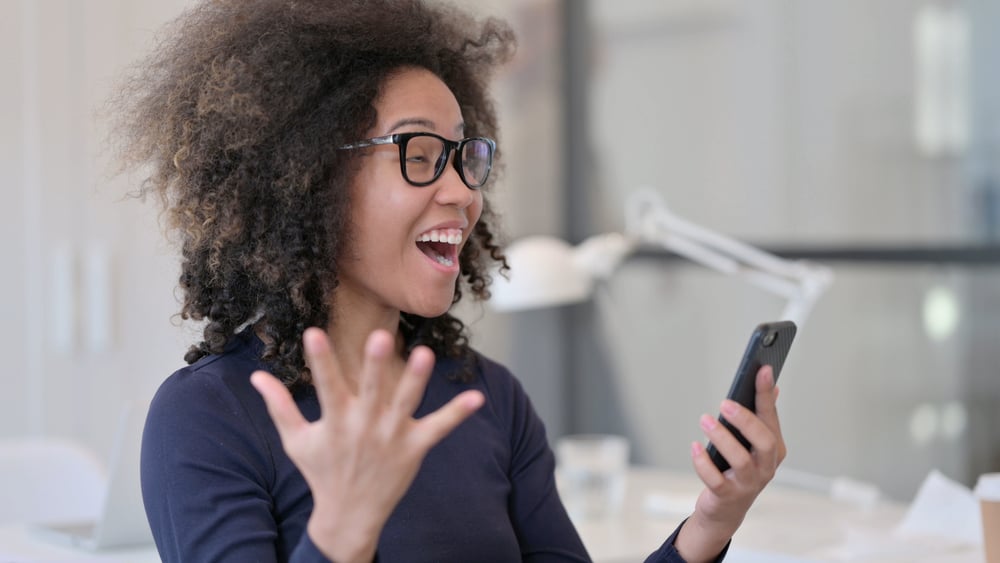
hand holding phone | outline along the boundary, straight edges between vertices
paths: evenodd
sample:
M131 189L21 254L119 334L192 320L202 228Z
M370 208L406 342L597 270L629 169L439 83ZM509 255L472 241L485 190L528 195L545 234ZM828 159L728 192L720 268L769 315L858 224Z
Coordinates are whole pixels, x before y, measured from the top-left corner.
M756 387L755 383L757 374L764 365L771 365L773 372L773 378L776 383L798 328L791 320L759 324L751 335L745 352L735 375L727 397L755 412ZM718 469L724 472L731 466L710 442L707 449L709 456ZM752 450L751 444L740 432L720 415L719 420L748 450Z

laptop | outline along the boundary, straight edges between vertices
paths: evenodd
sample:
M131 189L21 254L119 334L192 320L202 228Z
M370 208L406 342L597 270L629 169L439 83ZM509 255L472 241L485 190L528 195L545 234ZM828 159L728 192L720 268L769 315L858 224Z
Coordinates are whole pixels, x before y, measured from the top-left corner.
M108 483L102 508L96 521L37 525L33 527L38 536L50 541L85 549L94 550L131 546L152 545L153 540L142 503L139 467L142 431L149 404L129 402L123 409L116 434L109 466Z

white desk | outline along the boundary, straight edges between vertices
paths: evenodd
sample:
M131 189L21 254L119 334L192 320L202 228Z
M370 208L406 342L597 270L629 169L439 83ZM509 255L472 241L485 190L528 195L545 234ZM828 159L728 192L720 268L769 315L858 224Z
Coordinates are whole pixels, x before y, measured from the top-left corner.
M10 526L0 526L0 563L33 563L37 562L54 563L159 563L160 559L153 545L101 551L90 551L57 544L40 536L29 527L22 525L12 525Z
M983 563L984 555L981 549L968 548L945 550L936 545L916 545L893 538L891 532L905 513L905 507L896 503L882 502L868 510L821 495L771 484L759 497L734 539L727 563L854 561L870 563ZM640 561L659 546L680 521L690 513L702 485L693 472L689 475L648 468L632 468L629 475L624 506L620 516L612 520L575 522L577 527L595 563L620 563ZM669 502L654 514L643 507L650 492Z
M869 510L834 501L824 496L771 484L760 496L734 539L727 563L773 563L851 561L871 563L982 563L985 558L981 549L943 551L932 545L907 545L892 538L891 531L904 515L905 507L895 503L881 503ZM688 475L647 468L634 468L630 471L622 514L613 520L576 522L577 527L595 563L638 563L656 549L683 518L689 514L701 485L693 473ZM93 552L56 545L39 537L23 526L0 526L0 563L151 563L160 562L154 547ZM670 502L654 515L644 508L644 502L652 492Z

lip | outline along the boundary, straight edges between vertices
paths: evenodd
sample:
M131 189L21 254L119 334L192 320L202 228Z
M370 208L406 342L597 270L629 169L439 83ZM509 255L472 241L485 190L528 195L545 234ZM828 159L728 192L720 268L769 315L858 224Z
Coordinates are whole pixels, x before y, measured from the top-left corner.
M461 229L463 233L463 242L467 237L468 221L454 220L440 223L425 229L419 231L417 237L432 230L455 229Z

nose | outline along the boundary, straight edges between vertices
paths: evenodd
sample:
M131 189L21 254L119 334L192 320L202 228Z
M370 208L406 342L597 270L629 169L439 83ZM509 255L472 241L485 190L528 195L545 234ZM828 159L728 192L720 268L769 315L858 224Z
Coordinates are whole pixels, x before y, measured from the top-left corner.
M455 206L461 209L465 209L471 205L479 195L478 190L471 189L466 186L452 162L448 162L440 177L434 185L435 191L435 201L442 205L446 205ZM456 159L456 154L451 156Z

